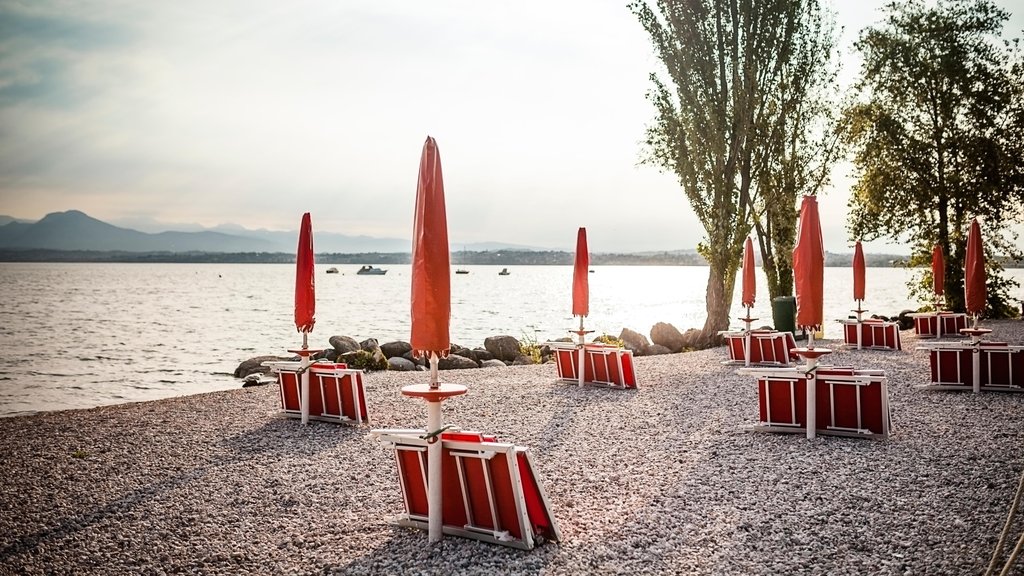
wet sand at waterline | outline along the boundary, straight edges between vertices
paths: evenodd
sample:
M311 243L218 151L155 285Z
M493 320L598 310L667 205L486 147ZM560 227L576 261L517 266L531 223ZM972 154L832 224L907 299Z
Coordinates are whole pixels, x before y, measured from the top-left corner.
M392 454L372 438L370 429L420 427L427 421L424 403L400 396L401 386L427 381L425 373L372 373L365 379L371 426L354 427L314 422L307 426L279 415L277 387L267 386L138 403L0 419L0 573L125 574L201 573L486 574L978 574L984 571L1009 510L1024 463L1024 394L923 391L913 387L927 382L928 361L911 332L904 332L904 351L855 351L829 340L832 363L887 371L893 430L887 441L744 432L757 418L756 380L719 363L726 358L725 348L636 359L638 391L578 387L556 381L554 365L444 372L443 380L468 385L469 393L444 404L444 422L529 447L564 541L524 551L453 537L431 547L424 532L388 524L403 506ZM1024 321L992 321L992 339L1024 343ZM1010 532L1011 546L1024 526L1019 520Z

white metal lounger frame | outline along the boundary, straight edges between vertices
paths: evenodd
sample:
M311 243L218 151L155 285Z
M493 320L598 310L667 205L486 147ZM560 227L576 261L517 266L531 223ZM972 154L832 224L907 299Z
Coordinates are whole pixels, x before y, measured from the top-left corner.
M598 373L595 356L601 356L604 363L605 373L610 377L614 368L624 381L621 385L611 380L583 380L584 384L620 389L636 388L633 386L629 386L625 383L626 375L622 358L627 355L632 357L632 351L612 346L596 346L588 344L584 346L583 362L589 362L591 373L595 378ZM572 351L571 360L577 371L580 369L577 353L580 349L579 345L571 342L547 342L543 343L557 353L560 351ZM556 357L555 362L559 380L574 383L579 382L579 376L568 377L563 374L561 364ZM609 355L614 357L613 363L609 363ZM633 374L634 382L636 377L634 367Z
M528 449L507 443L466 441L441 439L443 445L455 459L467 522L464 526L443 525L442 530L446 534L527 550L531 549L542 540L533 531L527 508L518 457L525 458L531 470L535 470ZM490 516L496 525L493 529L477 524L470 496L464 459L487 460L504 457L511 477L516 517L523 539L517 539L506 530L501 530L493 479L487 466L481 467L484 480ZM403 469L399 460L399 451L411 451L418 455L422 485L427 486L426 461L427 440L421 437L426 433L422 430L396 429L383 429L371 431L384 446L395 450L396 462L400 476ZM399 515L393 520L396 525L424 529L428 529L428 517L408 512L411 508L410 497L406 489L406 482L399 478L406 512ZM550 506L540 481L535 481L539 497L545 510L550 511ZM554 540L561 540L560 535L552 516L552 529L555 535Z
M902 342L898 323L894 322L860 321L848 319L838 321L843 325L844 333L844 341L849 346L856 346L863 349L884 350L902 350ZM858 342L849 342L846 336L846 327L855 325L860 324L859 339L863 340L863 331L869 328L872 343L881 341L883 344L862 345ZM894 336L889 336L890 330Z
M830 422L836 422L836 386L857 386L856 401L857 427L841 427L831 424L815 431L823 434L839 436L880 438L888 436L891 431L890 409L888 404L887 379L882 370L855 370L855 374L828 374L826 378L829 384ZM770 397L770 386L765 382L765 403L768 420L744 427L748 431L795 433L805 432L805 426L797 423L796 391L794 387L798 384L817 386L818 377L816 371L809 374L799 367L791 368L767 369L746 368L737 370L737 373L752 375L760 379L788 381L790 386L790 422L778 422L772 421ZM882 432L875 432L863 427L863 415L861 401L861 388L876 383L881 383ZM819 366L817 370L821 371L848 369L847 367Z
M726 345L731 356L732 350L731 343L727 340L731 337L743 337L745 354L751 355L747 347L747 342L752 347L756 341L761 360L757 361L744 359L732 359L721 361L722 365L768 366L787 367L793 362L790 351L790 346L795 347L795 341L787 343L787 332L779 331L749 330L751 331L740 330L742 331L721 331L717 333L727 339ZM775 342L778 338L784 340L782 348L782 359L770 360L762 360L767 356L765 344L767 342L771 357L775 357Z
M930 342L919 345L916 350L927 350L930 355L930 363L935 362L936 380L927 384L916 385L914 388L936 390L960 390L1014 392L1024 392L1024 387L1014 383L1013 354L1024 354L1024 345L992 345L983 341L973 342L968 339L956 342ZM945 380L941 361L931 355L931 351L953 351L958 352L955 373L956 380ZM1000 383L992 381L992 363L994 355L1007 354L1008 382ZM968 386L964 383L959 355L970 352L972 359L972 386ZM985 382L981 376L981 352L985 352L988 363ZM1024 380L1024 374L1019 374L1016 378Z

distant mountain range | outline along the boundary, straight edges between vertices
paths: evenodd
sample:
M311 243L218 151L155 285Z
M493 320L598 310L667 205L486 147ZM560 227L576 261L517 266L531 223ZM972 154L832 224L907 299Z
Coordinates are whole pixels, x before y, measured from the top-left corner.
M215 229L201 229L197 226L185 225L190 231L143 232L134 229L116 226L91 217L79 210L50 213L36 223L0 214L0 249L13 250L104 251L133 252L198 252L227 253L272 252L295 253L298 235L297 231L289 232L262 230L249 230L237 225L222 226ZM412 241L405 239L354 236L314 231L314 246L317 253L390 253L410 251ZM527 246L489 242L461 245L461 250L533 250L537 248Z

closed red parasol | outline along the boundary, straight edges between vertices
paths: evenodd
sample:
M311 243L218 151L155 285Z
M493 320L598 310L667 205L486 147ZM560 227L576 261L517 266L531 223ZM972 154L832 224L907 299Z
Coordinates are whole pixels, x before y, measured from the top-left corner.
M756 288L755 275L756 273L752 239L748 236L745 242L744 254L742 264L743 271L742 282L742 305L748 309L748 317L749 315L749 309L754 305L756 296Z
M582 227L578 230L574 268L572 311L573 316L586 317L589 313L589 286L588 282L589 272L589 256L586 229Z
M967 312L975 317L975 321L984 311L987 299L985 261L984 251L979 223L976 218L972 220L967 243L965 259L965 300Z
M796 323L797 327L814 332L821 329L823 322L823 296L824 250L816 196L804 196L800 212L796 245L793 252L793 264L797 311Z
M853 260L853 298L859 302L865 299L865 277L866 267L864 255L860 240L855 243L855 250Z
M793 252L793 265L797 310L796 326L809 331L807 347L793 351L807 360L806 372L813 376L806 381L806 397L807 407L805 419L808 439L813 439L815 435L817 402L816 397L817 380L814 375L819 356L832 352L826 348L814 347L814 333L822 328L823 320L823 297L824 249L816 196L803 196L799 219L796 245Z
M303 214L299 235L296 264L294 311L294 319L297 330L303 333L303 348L307 348L306 335L313 330L315 319L314 255L310 213Z
M422 151L417 188L412 246L411 331L410 343L414 351L429 356L433 354L444 356L450 348L449 326L451 306L450 301L450 267L444 191L440 157L435 140L428 136Z
M428 538L431 543L442 540L442 466L441 443L436 441L443 430L441 404L445 399L465 393L466 386L454 384L440 384L438 377L439 357L445 355L450 348L449 332L451 309L449 249L444 191L440 157L435 140L428 136L422 150L417 187L412 247L411 334L410 343L414 351L429 358L431 375L429 385L411 385L403 387L401 394L425 400L428 408L427 429L424 438L430 438L427 449L428 523Z
M944 258L941 246L937 244L933 247L932 256L932 262L931 266L933 285L933 292L936 297L936 308L938 311L938 301L944 294L944 279L945 265Z
M295 301L294 319L297 330L303 334L302 349L289 351L299 355L301 359L300 394L300 411L302 424L307 424L309 416L309 375L306 369L309 365L310 355L316 352L308 348L308 333L312 331L315 321L314 256L310 213L305 213L302 218L300 229L296 261Z

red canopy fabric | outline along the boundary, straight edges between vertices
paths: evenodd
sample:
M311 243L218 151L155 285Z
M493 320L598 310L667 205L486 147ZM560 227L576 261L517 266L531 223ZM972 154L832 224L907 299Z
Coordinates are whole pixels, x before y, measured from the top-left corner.
M296 327L299 332L307 333L312 331L315 320L314 255L310 214L308 212L303 215L300 228L297 252L296 265L294 311L294 319Z
M941 246L937 244L933 247L932 258L933 293L937 296L944 296L944 277L945 267L944 258Z
M793 264L797 311L796 324L798 328L817 331L821 329L823 322L823 290L824 250L817 202L815 196L804 196L800 212L796 245L793 252Z
M756 294L756 286L755 275L756 273L752 239L748 236L745 243L744 254L742 264L743 271L742 280L742 297L741 302L744 307L753 307L755 302Z
M967 243L965 259L965 297L966 309L969 314L980 316L984 311L987 299L985 261L984 251L979 223L976 218L972 220Z
M862 247L861 242L857 241L855 245L855 250L853 260L853 296L854 300L861 301L865 299L865 282L866 268L865 259Z
M572 312L574 316L586 317L589 313L589 254L587 240L586 229L582 226L578 231L574 266L573 287Z
M411 335L410 344L416 353L445 355L450 347L449 326L451 309L450 296L450 265L443 180L439 153L435 140L428 136L422 151L417 188L412 246Z

